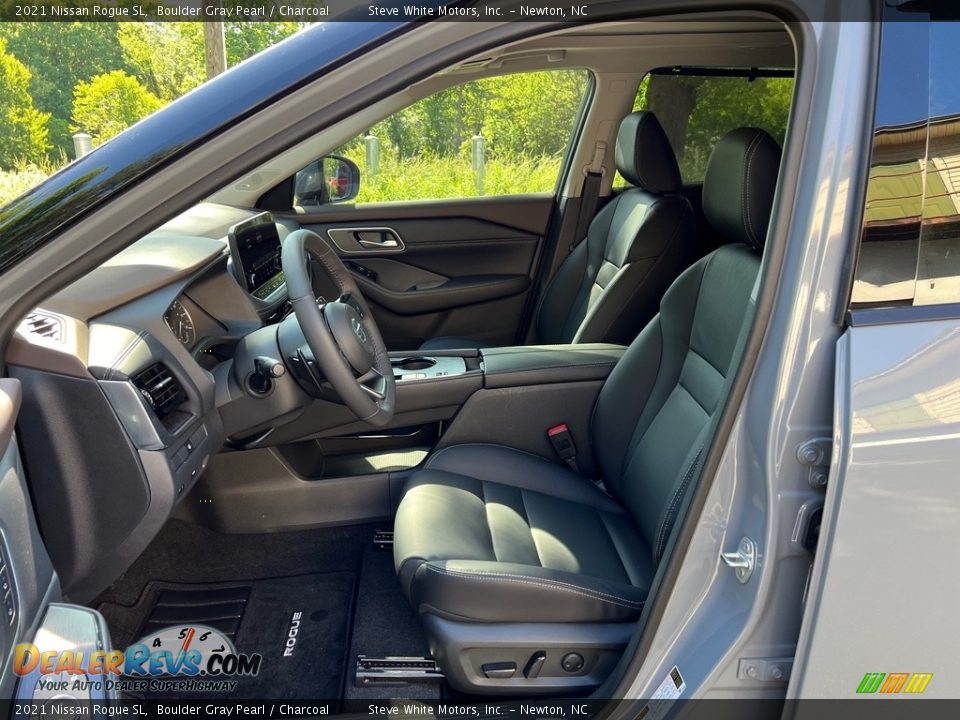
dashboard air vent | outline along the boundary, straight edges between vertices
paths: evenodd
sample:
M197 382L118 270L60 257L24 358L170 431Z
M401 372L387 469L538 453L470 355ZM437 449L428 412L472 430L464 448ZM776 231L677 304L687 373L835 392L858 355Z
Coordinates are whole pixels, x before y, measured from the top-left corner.
M132 377L133 383L161 421L176 409L187 399L182 387L164 364L158 362Z
M44 338L54 342L63 343L63 325L62 321L59 317L38 311L34 311L27 316L20 325L20 330L24 333Z

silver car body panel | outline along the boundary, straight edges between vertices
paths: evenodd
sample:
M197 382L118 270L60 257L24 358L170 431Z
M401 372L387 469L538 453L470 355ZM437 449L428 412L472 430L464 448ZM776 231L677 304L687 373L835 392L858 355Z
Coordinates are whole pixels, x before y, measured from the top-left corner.
M960 477L957 460L960 455L960 324L956 320L852 327L838 344L835 447L818 554L800 646L805 661L790 693L796 698L840 698L853 696L866 672L934 673L922 696L926 698L956 697L960 691L956 673L960 665L954 642L960 635L960 615L955 611L960 589L954 538L960 535Z

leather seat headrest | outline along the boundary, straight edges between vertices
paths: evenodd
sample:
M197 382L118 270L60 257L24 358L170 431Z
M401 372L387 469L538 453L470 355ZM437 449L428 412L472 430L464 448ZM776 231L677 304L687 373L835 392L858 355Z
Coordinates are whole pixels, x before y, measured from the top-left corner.
M709 159L703 183L702 204L705 217L713 227L730 241L745 243L762 250L765 241L780 164L781 147L764 129L744 127L730 131L718 141Z
M639 111L628 114L621 123L616 142L615 162L620 173L629 183L654 193L666 193L678 191L681 187L681 177L676 158L669 141L661 125L654 114L649 111Z

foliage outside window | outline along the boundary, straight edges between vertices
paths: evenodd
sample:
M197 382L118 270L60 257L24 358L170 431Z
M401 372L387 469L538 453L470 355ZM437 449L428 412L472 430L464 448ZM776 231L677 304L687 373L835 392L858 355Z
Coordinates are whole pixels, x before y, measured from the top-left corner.
M82 132L92 135L94 147L205 81L203 22L0 22L0 206L35 185L67 163L74 155L73 133ZM229 67L283 39L307 25L299 22L224 22L227 63Z
M782 146L793 90L793 78L760 77L752 80L744 77L649 74L641 82L632 110L652 110L662 124L677 157L684 183L696 183L702 181L712 149L721 136L737 127L754 126L767 130ZM618 173L614 186L626 186L626 181Z
M550 192L554 191L589 82L589 75L584 69L521 73L467 82L442 91L417 102L386 119L332 153L349 158L359 166L362 179L357 203L385 202ZM476 137L482 137L482 161L477 168ZM377 157L371 156L373 146L378 147Z

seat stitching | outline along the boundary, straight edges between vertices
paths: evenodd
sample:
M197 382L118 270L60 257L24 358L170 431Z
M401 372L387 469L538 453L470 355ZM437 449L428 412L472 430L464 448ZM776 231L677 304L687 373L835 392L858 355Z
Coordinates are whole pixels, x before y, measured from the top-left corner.
M750 195L750 176L752 156L756 151L762 138L762 131L758 131L748 147L744 157L744 181L742 204L743 215L750 240L756 245L758 242L750 211L751 206Z
M650 114L643 114L634 133L634 145L632 155L632 160L634 164L633 170L638 178L641 182L641 186L648 191L652 191L652 186L648 183L644 172L640 169L643 164L640 158L640 154L641 144L638 140L641 134L643 128L647 123L651 116Z
M427 562L423 567L429 570L440 574L477 579L488 579L496 581L543 587L550 589L568 592L604 602L622 605L626 607L637 608L643 607L645 601L637 601L600 591L591 590L560 581L538 578L522 575L509 575L501 573L491 573L480 571L460 571L441 568Z
M598 516L610 542L617 556L617 558L628 581L632 584L633 580L624 557L621 553L619 545L615 539L612 531L607 521L606 513L597 510L596 515Z
M666 528L668 527L671 516L675 511L678 499L682 497L693 475L703 449L703 445L698 450L686 473L680 486L676 491L662 523L658 535L655 556L655 560L659 562L665 542Z
M486 499L485 490L486 482L480 480L480 498L484 508L484 514L488 531L493 556L495 561L499 561L500 559L497 552L496 543L493 534L494 533L493 524L490 519L489 512L489 506Z
M523 488L518 488L520 496L524 519L526 523L537 558L540 567L545 567L535 537L526 504L525 491Z

